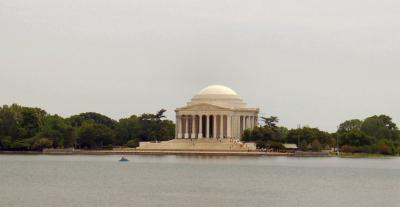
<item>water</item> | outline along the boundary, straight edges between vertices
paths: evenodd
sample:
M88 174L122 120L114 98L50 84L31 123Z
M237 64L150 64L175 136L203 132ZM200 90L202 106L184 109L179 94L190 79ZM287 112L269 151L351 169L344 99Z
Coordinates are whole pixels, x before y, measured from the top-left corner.
M59 207L80 206L85 207L136 206L144 207L148 206L201 207L219 207L223 206L236 207L251 206L292 207L319 207L326 206L355 207L400 206L400 159L358 159L312 158L262 157L204 157L162 156L127 156L131 161L127 163L119 163L120 156L62 156L24 155L0 155L0 207L11 207Z

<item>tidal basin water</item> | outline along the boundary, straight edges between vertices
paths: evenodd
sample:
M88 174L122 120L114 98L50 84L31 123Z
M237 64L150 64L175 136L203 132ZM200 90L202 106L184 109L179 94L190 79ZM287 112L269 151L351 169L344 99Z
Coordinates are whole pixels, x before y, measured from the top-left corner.
M122 163L118 162L120 156L55 156L33 155L0 155L0 206L9 207L75 207L79 206L86 207L135 206L214 207L228 206L233 207L262 206L281 207L353 207L400 206L400 158L381 159L300 158L276 157L238 157L150 156L127 156L130 162Z

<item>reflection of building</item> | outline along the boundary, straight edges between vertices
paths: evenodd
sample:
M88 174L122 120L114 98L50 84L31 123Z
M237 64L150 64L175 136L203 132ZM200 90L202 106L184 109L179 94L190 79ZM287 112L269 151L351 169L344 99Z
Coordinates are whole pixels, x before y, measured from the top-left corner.
M245 129L252 128L257 125L258 114L259 110L256 108L247 108L246 104L240 96L234 91L228 87L217 85L213 85L205 88L193 97L191 101L186 106L176 109L176 138L189 138L193 139L212 138L235 138L239 139Z

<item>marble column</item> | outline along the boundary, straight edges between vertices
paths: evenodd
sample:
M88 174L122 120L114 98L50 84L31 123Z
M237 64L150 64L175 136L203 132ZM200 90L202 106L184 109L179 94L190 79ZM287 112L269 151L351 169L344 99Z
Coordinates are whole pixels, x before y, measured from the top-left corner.
M182 129L181 124L181 116L178 115L177 118L176 129L177 127L177 138L182 138L182 134L181 129Z
M201 113L199 116L199 128L198 137L199 139L203 138L203 116Z
M186 114L185 116L185 128L184 132L185 130L184 137L185 138L189 138L189 129L188 131L189 123L189 118Z
M229 115L227 115L227 138L231 138L232 137L231 126L232 122L231 124L231 116Z
M196 117L197 116L193 115L191 117L192 122L191 120L191 139L195 138L196 136L196 131L195 133L196 129Z
M213 116L213 138L217 138L217 121L215 113Z
M206 131L206 138L210 138L210 115L207 114L206 117L207 121L206 122L206 128L207 126Z
M180 119L180 138L184 138L184 127L183 125L184 123L183 124L184 118L181 114Z
M219 138L222 138L220 139L224 138L224 115L220 115L220 132L219 130L220 134L219 132Z

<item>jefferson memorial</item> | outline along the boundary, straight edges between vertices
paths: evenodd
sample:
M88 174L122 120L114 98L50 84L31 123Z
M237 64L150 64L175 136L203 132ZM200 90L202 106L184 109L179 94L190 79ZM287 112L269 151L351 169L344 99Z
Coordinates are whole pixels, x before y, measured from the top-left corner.
M210 138L219 139L240 139L244 130L253 128L257 126L259 109L257 108L249 108L240 96L233 90L225 86L217 85L212 85L203 89L195 95L187 105L176 109L176 139L199 139Z

